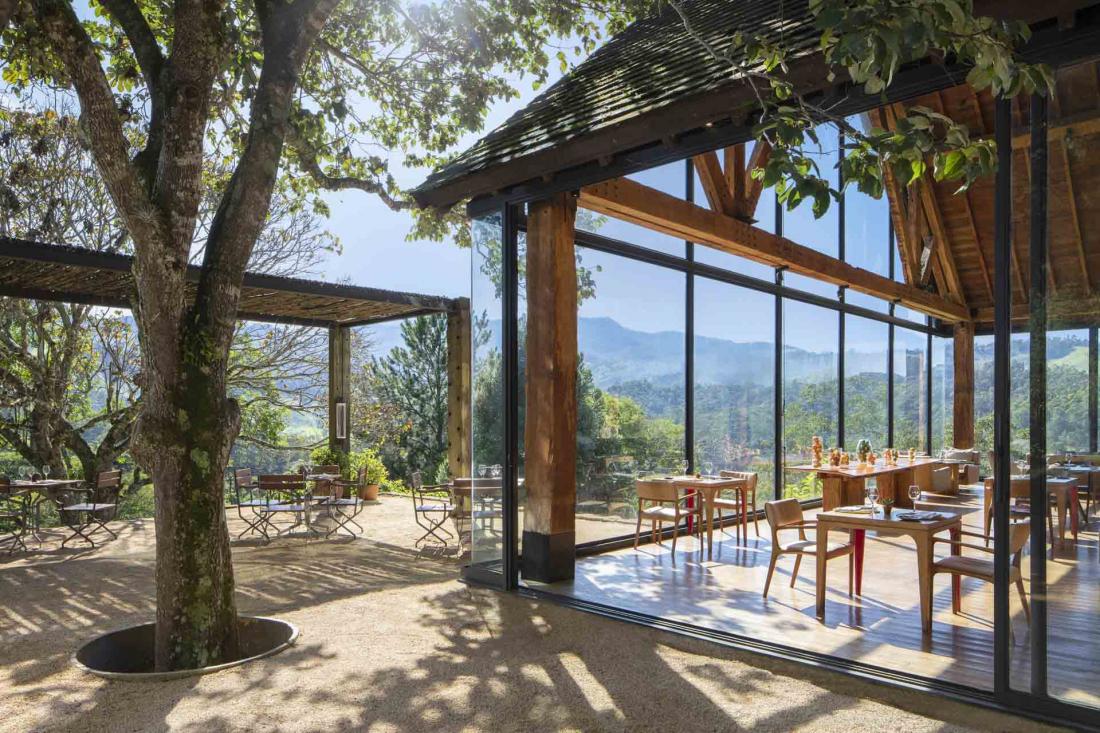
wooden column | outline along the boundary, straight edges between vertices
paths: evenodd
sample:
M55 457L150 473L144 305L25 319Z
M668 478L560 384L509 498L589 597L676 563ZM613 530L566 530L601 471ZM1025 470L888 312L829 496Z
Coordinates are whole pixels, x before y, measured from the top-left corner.
M351 413L350 394L351 368L351 330L346 327L334 326L329 329L328 415L329 441L330 448L348 453L351 445L350 436ZM343 437L338 437L338 412L341 408L337 405L343 405Z
M954 326L954 393L953 416L953 447L965 449L974 449L974 332L973 323L961 322Z
M448 450L448 473L453 477L468 477L472 475L471 458L471 322L469 298L459 298L448 315L447 330L448 414L447 428Z
M566 193L532 204L528 213L526 277L527 306L525 452L525 482L527 501L524 516L522 572L525 578L549 583L573 578L575 554L576 446L577 297L574 237L576 198Z

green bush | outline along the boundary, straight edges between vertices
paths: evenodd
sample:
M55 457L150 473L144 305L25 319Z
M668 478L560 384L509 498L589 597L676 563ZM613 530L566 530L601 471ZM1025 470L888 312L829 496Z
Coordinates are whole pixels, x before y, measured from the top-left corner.
M389 480L388 472L383 462L374 449L367 449L361 451L353 452L350 456L349 464L352 476L357 476L360 468L366 467L366 484L371 485L382 485Z
M348 455L342 451L333 449L328 446L321 446L310 452L310 463L315 466L320 465L339 465L342 476L347 477L349 470L349 459Z

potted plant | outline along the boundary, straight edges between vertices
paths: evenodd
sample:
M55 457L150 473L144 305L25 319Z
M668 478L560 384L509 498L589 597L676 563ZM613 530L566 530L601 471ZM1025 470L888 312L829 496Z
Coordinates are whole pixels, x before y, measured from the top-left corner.
M892 509L894 504L894 498L883 498L881 502L883 507L884 515L887 518L891 517L892 513Z
M867 439L859 439L856 450L860 464L866 464L868 455L871 453L871 445Z
M360 490L360 498L364 501L377 501L381 484L388 479L388 472L383 462L374 450L369 449L353 453L350 458L351 471L354 478L358 478L360 469L365 469L365 480Z

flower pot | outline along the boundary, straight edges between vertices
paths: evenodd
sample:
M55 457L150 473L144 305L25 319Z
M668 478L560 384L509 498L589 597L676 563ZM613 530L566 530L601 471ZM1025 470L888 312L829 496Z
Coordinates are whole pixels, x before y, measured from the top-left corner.
M360 498L364 501L377 501L378 499L380 487L378 484L370 484L363 487L360 492Z
M892 513L892 505L884 505L883 509L885 518L891 517Z

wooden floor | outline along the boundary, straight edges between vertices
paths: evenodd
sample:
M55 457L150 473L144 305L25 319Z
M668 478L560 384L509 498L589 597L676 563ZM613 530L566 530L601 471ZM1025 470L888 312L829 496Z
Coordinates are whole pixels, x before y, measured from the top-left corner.
M747 544L737 545L731 528L715 537L713 560L707 560L694 538L681 538L674 557L669 542L578 558L575 581L545 587L553 592L717 630L726 631L937 679L984 689L992 689L993 626L992 586L964 578L962 615L951 613L949 576L941 575L935 581L933 634L924 637L920 630L915 549L911 539L868 536L862 598L847 597L846 558L833 561L824 623L815 617L813 563L805 561L794 589L789 586L794 557L781 558L768 600L761 596L770 554L770 532L762 520L758 539L750 528ZM1049 693L1077 703L1100 706L1100 567L1096 516L1075 547L1068 547L1049 563ZM1013 687L1029 689L1029 630L1014 588L1009 602L1013 618ZM981 501L978 497L961 508L968 529L978 530ZM1024 572L1027 579L1029 558L1024 558ZM940 545L937 554L946 554L947 545Z

